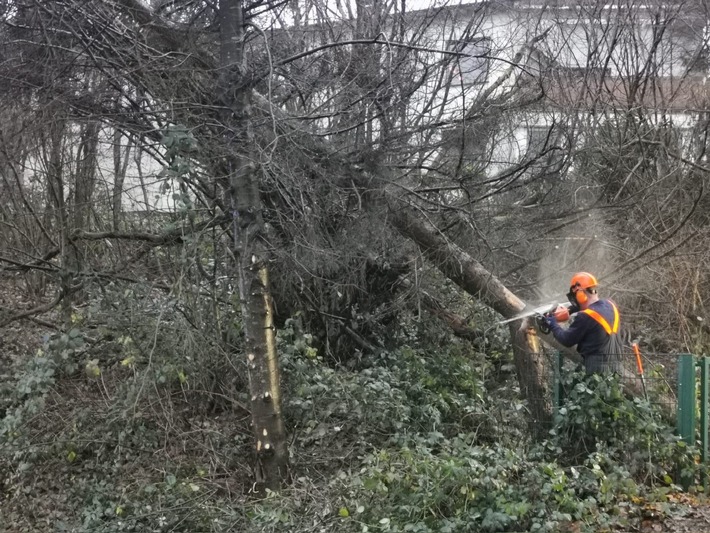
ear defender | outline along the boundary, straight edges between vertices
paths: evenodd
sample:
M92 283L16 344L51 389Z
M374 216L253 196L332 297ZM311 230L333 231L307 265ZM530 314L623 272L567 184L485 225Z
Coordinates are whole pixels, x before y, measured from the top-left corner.
M581 306L587 305L589 301L589 294L596 294L597 279L594 276L586 272L577 272L572 278L570 284L570 292L567 296L573 304L577 304Z

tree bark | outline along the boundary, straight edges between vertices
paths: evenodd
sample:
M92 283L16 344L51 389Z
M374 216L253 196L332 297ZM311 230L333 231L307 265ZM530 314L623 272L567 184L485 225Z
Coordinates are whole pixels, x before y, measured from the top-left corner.
M522 397L527 399L530 413L529 427L533 435L538 436L550 427L550 423L552 419L552 389L550 381L551 369L549 362L543 352L540 340L534 327L528 326L525 320L522 324L514 322L510 324L509 328L513 346L514 362L519 383Z
M48 204L46 226L56 225L59 243L61 268L60 273L60 301L62 305L62 317L65 327L69 326L71 319L71 301L73 289L73 276L72 271L75 267L75 257L72 253L71 244L69 240L71 220L66 202L64 143L66 132L66 122L63 111L59 109L50 123L44 142ZM53 210L53 222L51 214Z
M124 194L123 186L125 181L128 164L132 147L132 139L130 135L126 135L127 139L125 149L125 153L122 149L121 141L123 134L121 130L117 128L114 130L113 141L114 143L113 148L114 178L112 198L112 209L113 231L119 231L120 227L122 211L122 198Z
M71 239L71 235L77 232L90 230L89 223L96 181L97 164L100 122L91 120L79 126L79 137L77 145L71 220L68 230L67 244L70 261L69 265L71 289L71 298L66 297L64 301L65 307L69 320L68 325L71 321L71 305L81 302L85 299L80 274L84 268L85 258L85 244Z
M252 122L252 88L249 83L245 64L243 7L240 0L221 0L219 6L221 58L221 74L218 87L224 125L235 125L226 132L229 153L225 162L229 178L234 240L233 244L239 288L251 400L252 423L255 436L256 465L255 470L257 487L276 490L288 479L289 465L286 434L281 411L281 397L271 294L269 284L266 247L262 237L264 226L253 151L255 145Z

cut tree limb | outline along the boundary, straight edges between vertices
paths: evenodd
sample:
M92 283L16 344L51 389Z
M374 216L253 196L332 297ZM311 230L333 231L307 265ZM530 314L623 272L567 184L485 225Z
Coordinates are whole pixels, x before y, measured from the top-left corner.
M445 275L468 293L477 298L507 318L511 318L522 312L527 305L509 290L491 273L480 263L438 231L433 224L414 214L413 209L392 198L388 198L392 207L388 220L399 233L415 242L421 249L424 255Z

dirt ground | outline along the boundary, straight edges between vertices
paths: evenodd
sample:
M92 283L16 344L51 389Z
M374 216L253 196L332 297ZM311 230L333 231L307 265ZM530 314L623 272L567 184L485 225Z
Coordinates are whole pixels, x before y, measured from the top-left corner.
M630 530L630 531L643 533L701 533L710 532L710 501L682 504L670 511L670 517L666 517L662 519L650 512L646 511L637 529Z
M634 504L626 508L621 512L638 518L629 520L630 524L623 528L610 529L599 526L598 532L633 533L710 533L710 499L683 493L679 493L669 496L669 502L664 503ZM583 530L580 524L574 524L563 533L578 533ZM590 530L588 524L585 530Z
M699 508L690 508L686 516L673 519L660 524L650 524L649 528L640 530L641 531L680 533L693 533L710 532L710 508L706 506Z

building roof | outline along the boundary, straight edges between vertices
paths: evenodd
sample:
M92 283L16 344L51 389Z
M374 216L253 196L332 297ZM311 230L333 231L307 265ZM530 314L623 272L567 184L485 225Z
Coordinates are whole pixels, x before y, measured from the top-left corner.
M541 105L562 110L584 110L589 111L611 109L627 109L638 108L676 113L684 113L706 111L710 110L710 86L706 76L690 75L681 78L665 77L631 78L613 77L596 72L582 71L580 72L562 72L552 73L541 84L537 82L537 90L542 90L544 95Z

